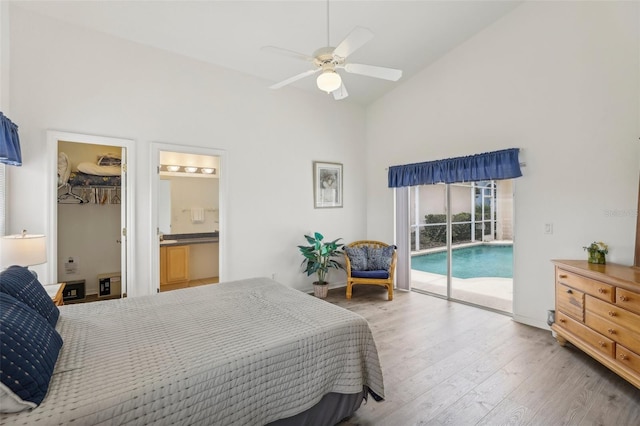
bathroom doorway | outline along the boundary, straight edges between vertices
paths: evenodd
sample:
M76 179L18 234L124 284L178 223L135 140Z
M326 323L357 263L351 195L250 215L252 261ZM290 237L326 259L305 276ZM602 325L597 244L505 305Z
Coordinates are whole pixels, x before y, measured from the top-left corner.
M161 144L153 144L153 158L158 162L154 166L152 210L154 214L152 233L152 272L154 291L161 292L200 285L216 283L224 278L224 251L226 235L224 231L224 180L223 176L224 152L203 148Z

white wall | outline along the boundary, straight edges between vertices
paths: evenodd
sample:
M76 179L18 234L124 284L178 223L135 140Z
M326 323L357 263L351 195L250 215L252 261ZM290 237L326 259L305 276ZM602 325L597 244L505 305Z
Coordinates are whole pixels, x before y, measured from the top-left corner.
M9 71L10 67L10 21L9 6L8 2L0 2L0 109L5 115L10 117L9 103L10 87Z
M365 117L363 108L316 93L308 93L289 88L277 91L267 90L269 82L66 24L25 11L11 5L11 92L12 118L20 127L24 166L10 169L9 230L13 232L25 228L35 233L44 231L46 222L45 187L48 183L46 168L46 129L134 139L137 163L133 165L136 181L135 253L136 277L129 285L129 295L144 294L151 271L151 251L147 243L151 238L150 145L153 141L226 150L228 179L227 222L227 276L229 280L276 274L280 281L295 288L310 289L313 278L304 276L298 268L302 259L295 245L304 244L303 233L319 231L331 238L343 237L347 241L365 238L365 172L361 154L364 150ZM313 160L340 162L344 164L344 209L313 210L312 165ZM345 281L341 273L330 276L333 281Z
M10 30L9 7L8 2L0 2L0 110L7 116L11 118L9 100L10 87L9 80L9 63L10 57L9 53L10 39ZM6 235L7 204L3 196L7 191L6 182L8 178L6 171L7 166L0 164L0 236Z
M393 211L392 190L387 188L387 166L433 160L512 147L522 148L521 161L526 161L524 176L515 181L515 285L514 316L516 320L545 328L545 311L554 307L554 277L551 259L587 259L581 247L595 240L607 242L611 248L608 261L631 265L633 258L638 183L639 87L639 6L637 2L527 2L373 104L367 111L367 237L388 240L393 238ZM554 234L544 235L544 223L553 223Z
M99 285L98 280L98 274L120 272L120 224L121 206L117 204L58 204L58 243L57 262L58 268L57 282L85 279L85 294L98 294ZM65 264L71 256L78 269L71 273L66 273Z

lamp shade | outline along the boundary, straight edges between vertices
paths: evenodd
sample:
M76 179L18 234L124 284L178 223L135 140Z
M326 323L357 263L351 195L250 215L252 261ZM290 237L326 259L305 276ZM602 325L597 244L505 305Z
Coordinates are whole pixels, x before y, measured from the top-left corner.
M6 268L13 265L17 265L25 267L41 264L47 262L46 247L46 239L44 235L28 235L23 232L23 234L6 236L0 238L0 267Z
M324 91L328 93L332 92L340 87L342 83L341 78L339 74L332 70L326 70L317 77L317 85L319 89Z

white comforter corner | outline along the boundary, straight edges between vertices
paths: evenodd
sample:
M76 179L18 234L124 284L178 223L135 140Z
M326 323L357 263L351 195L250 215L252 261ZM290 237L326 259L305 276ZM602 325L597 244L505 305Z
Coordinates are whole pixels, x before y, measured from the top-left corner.
M297 414L314 405L328 392L357 393L365 386L384 397L383 380L375 343L366 320L356 314L265 278L257 278L121 300L62 306L58 329L65 340L47 396L41 405L32 411L0 416L0 425L32 423L47 424L148 424L261 425Z

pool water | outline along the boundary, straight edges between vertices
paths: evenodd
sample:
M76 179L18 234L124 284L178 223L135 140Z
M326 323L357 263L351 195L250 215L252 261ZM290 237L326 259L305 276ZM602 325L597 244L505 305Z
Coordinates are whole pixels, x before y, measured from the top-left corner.
M454 249L452 263L452 276L458 278L491 277L513 278L513 245L479 245L477 246ZM447 254L445 250L444 252L433 253L416 256L411 257L411 269L443 275L447 275Z

